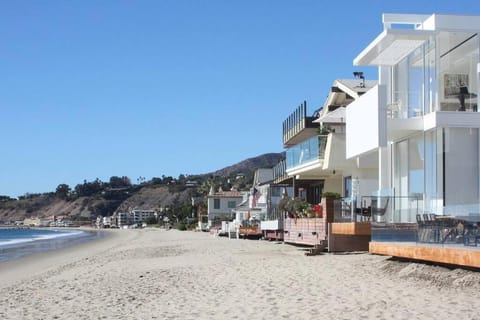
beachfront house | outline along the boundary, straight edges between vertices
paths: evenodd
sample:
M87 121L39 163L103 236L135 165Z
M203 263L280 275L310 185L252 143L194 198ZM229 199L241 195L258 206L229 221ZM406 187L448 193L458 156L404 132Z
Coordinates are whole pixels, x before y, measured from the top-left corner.
M346 159L355 159L375 155L378 169L378 183L376 192L360 194L370 199L372 216L372 241L370 245L370 252L408 258L476 267L480 267L480 251L476 247L480 241L479 227L480 219L480 116L477 105L477 95L480 90L480 68L479 49L480 16L435 14L430 15L394 14L383 14L383 31L354 59L354 66L378 66L379 83L360 98L348 105L346 109Z
M319 174L317 169L322 166L327 137L319 134L319 125L313 122L319 115L307 116L307 104L305 100L282 122L282 136L283 144L286 149L285 168L285 177L277 180L283 183L291 182L293 196L285 198L280 208L286 215L283 224L284 242L289 243L307 245L318 245L325 242L326 235L325 220L321 218L311 218L301 217L304 213L303 207L308 203L315 205L321 203L321 197L325 184L323 177ZM287 202L292 206L286 206Z
M112 216L97 216L95 223L95 226L100 229L101 228L111 228L112 226Z
M369 194L376 189L378 178L377 162L374 154L364 155L354 159L346 159L346 125L350 119L346 115L347 106L361 97L377 85L377 80L366 80L362 72L353 72L355 79L338 79L333 82L327 98L323 105L318 118L313 122L319 124L321 134L327 136L324 160L319 172L323 174L324 180L328 183L324 191L321 204L325 212L327 227L328 247L329 251L344 251L367 250L370 239L370 214L359 209L363 200L363 206L367 205L368 199L361 199L358 194ZM328 200L332 193L340 193L341 199Z
M241 237L254 237L258 238L263 236L266 238L283 239L283 220L279 211L278 206L282 198L282 192L285 192L285 188L290 189L292 188L286 185L278 185L273 182L274 178L274 168L258 168L254 174L253 185L248 195L240 205L235 208L235 221L239 226L239 232Z
M330 251L359 250L368 248L369 234L369 225L364 226L360 232L355 217L351 210L347 210L347 205L352 205L352 181L363 181L362 188L366 191L376 186L377 174L375 168L376 162L369 157L361 158L360 161L346 159L346 106L359 98L378 83L372 80L366 80L362 77L357 79L342 79L334 81L324 105L316 112L312 116L308 116L305 102L296 109L283 123L283 142L286 149L286 175L291 181L295 199L306 201L311 205L315 212L306 217L304 212L291 212L285 220L284 241L292 243L311 245L318 245L326 241L328 234L328 226L336 221L353 223L348 229L344 224L341 229L335 228L338 232L347 233L347 238L340 240L340 235L335 248L330 241L329 246ZM329 193L344 196L345 201L338 199L334 202L326 199L323 195Z
M291 184L291 181L286 174L286 164L285 159L281 159L274 167L270 169L269 176L270 179L261 181L259 179L255 179L255 187L258 193L256 194L257 198L256 203L266 208L265 213L262 217L260 226L262 233L264 239L273 240L283 240L284 230L284 224L285 218L284 213L279 207L279 205L284 198L293 196L293 188Z
M235 218L234 215L235 215L233 210L241 203L244 197L244 192L234 191L224 191L220 188L216 193L213 188L213 186L207 196L207 206L208 224L208 228L214 227L220 227L222 221L231 221Z

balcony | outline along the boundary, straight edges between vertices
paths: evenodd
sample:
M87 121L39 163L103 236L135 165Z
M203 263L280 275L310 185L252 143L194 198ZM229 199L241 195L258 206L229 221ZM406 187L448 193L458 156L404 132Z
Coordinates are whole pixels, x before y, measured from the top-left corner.
M282 158L273 168L273 182L276 184L283 183L281 182L285 182L290 178L287 173L286 170L286 160Z
M387 145L387 141L394 141L423 130L423 120L421 116L421 110L417 108L418 104L410 104L410 106L397 97L401 97L401 93L395 93L394 102L389 103L387 99L387 89L385 85L378 85L347 106L347 111L346 118L349 119L346 124L347 142L347 151L346 156L349 159L377 150L379 147ZM410 93L410 101L413 101L414 94ZM409 94L405 91L404 95Z
M304 166L312 164L318 164L322 165L325 156L325 152L327 143L328 135L317 135L299 143L296 145L287 149L286 154L286 166L287 172L293 169L297 169Z
M307 116L307 108L305 100L283 123L283 143L285 147L289 147L317 134L318 124L312 122L318 117L311 117Z

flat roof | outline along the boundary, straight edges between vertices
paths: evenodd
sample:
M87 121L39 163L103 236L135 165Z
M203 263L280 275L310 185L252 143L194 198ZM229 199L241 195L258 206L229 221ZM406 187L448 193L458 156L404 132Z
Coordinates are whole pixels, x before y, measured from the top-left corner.
M400 29L386 29L366 48L355 58L353 64L356 66L367 66L390 65L395 65L420 46L431 36L435 34L435 31Z

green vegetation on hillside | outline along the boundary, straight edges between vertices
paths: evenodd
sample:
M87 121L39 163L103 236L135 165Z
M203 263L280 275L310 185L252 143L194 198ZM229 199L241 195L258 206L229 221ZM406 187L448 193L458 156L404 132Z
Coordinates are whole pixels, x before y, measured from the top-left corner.
M63 183L59 184L54 192L38 193L28 193L15 199L7 196L0 196L0 223L17 220L22 220L27 217L41 217L51 214L57 215L68 214L72 220L82 220L111 215L116 211L127 210L134 208L164 210L165 215L174 223L188 225L192 223L193 210L191 201L193 197L200 197L208 194L210 188L226 190L247 190L251 187L255 170L260 167L273 167L283 155L279 154L267 154L255 158L251 158L232 166L208 174L198 175L181 174L176 178L169 176L162 175L147 181L144 177L139 177L136 184L132 183L130 178L125 176L112 176L107 182L96 179L92 181L85 180L73 187Z

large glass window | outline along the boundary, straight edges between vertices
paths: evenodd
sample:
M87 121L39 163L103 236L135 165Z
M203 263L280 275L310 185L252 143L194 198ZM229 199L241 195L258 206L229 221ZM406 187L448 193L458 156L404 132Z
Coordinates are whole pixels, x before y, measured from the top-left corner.
M470 128L443 128L426 132L423 147L424 161L423 177L425 187L424 196L423 211L428 213L454 215L468 215L480 213L480 171L479 167L480 155L480 146L479 130ZM409 191L411 195L415 194L416 186L421 186L414 181L418 179L415 158L413 146L417 143L421 144L420 139L415 142L410 139L409 144ZM396 168L395 182L400 188L406 184L401 182L405 179L403 164ZM396 152L402 152L402 146L405 142L396 143ZM403 160L406 156L396 154L396 163Z
M425 152L425 195L424 210L429 213L440 214L442 213L443 201L443 184L437 182L442 180L442 157L443 151L442 144L443 146L442 137L442 129L437 130L433 130L425 133L425 144L424 148Z
M352 196L352 177L350 176L344 178L344 197L347 198L351 198Z
M436 51L436 42L433 37L426 42L424 46L425 48L425 79L426 79L425 83L424 102L425 100L423 113L426 114L435 111L438 99L438 86L436 62L437 62Z
M437 110L444 111L464 111L477 112L477 96L480 90L478 69L480 64L479 51L479 34L460 32L441 32L436 39L431 38L392 68L391 85L389 89L389 111L393 118L409 118L414 117Z
M478 77L479 51L479 38L478 34L467 33L463 32L442 32L438 37L437 41L438 45L440 88L440 111L477 111L477 95L479 91Z
M282 187L272 187L270 188L271 196L274 197L281 197L282 195Z
M478 129L462 128L446 128L444 131L444 176L445 196L444 201L445 209L445 213L451 215L467 215L480 213L479 200L479 133Z
M391 92L391 113L394 118L408 118L420 116L423 112L424 101L425 75L425 46L419 47L393 68L393 72Z
M414 222L419 209L423 201L424 185L424 150L425 146L424 141L423 134L419 134L408 139L395 143L394 173L395 201L394 206L395 210L393 218L394 222Z

